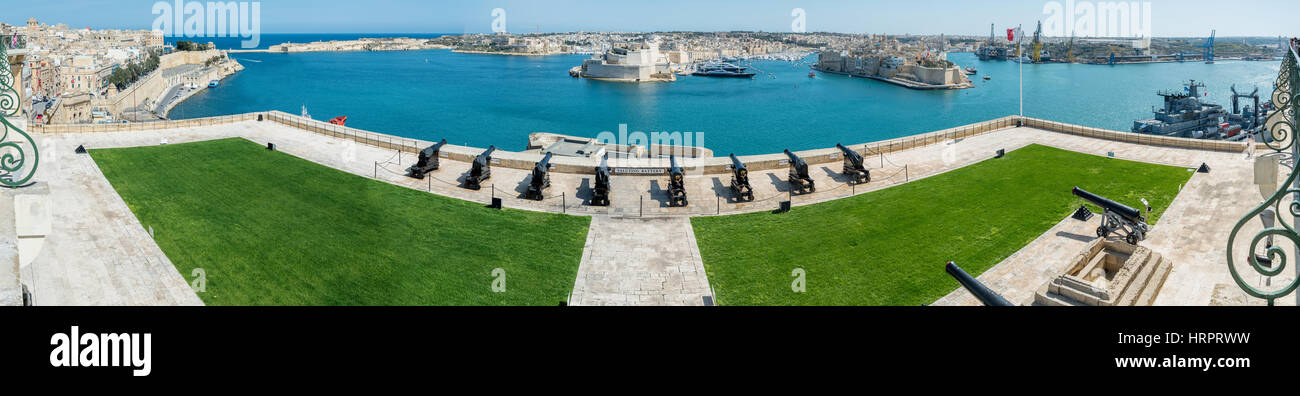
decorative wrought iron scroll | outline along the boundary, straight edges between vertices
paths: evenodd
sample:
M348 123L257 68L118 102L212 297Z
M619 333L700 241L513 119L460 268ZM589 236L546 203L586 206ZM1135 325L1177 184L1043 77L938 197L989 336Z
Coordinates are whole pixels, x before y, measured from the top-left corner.
M33 177L39 162L38 150L34 141L26 132L9 122L7 118L21 116L20 112L22 97L13 86L19 77L14 76L9 63L8 48L22 48L22 44L19 40L20 36L15 35L8 37L0 37L0 57L4 64L0 66L0 128L4 128L0 133L0 187L16 187L26 185ZM24 140L30 150L30 158L22 146ZM15 132L14 141L10 141L10 132Z
M1249 222L1256 218L1267 209L1272 208L1276 218L1276 226L1263 229L1252 238L1247 256L1251 268L1261 275L1271 277L1281 274L1287 266L1288 257L1283 247L1267 243L1265 250L1269 262L1262 264L1255 253L1262 242L1273 237L1285 238L1300 247L1300 236L1295 227L1295 219L1300 217L1300 199L1293 199L1285 212L1280 209L1282 199L1289 194L1300 194L1296 182L1300 174L1296 170L1298 149L1296 135L1296 114L1300 102L1297 90L1300 85L1300 58L1297 54L1297 40L1292 38L1290 48L1284 58L1272 98L1273 109L1266 119L1265 128L1272 141L1264 143L1276 153L1270 154L1284 157L1283 163L1291 168L1291 172L1274 193L1237 222L1229 237L1227 247L1227 262L1230 273L1238 286L1251 296L1268 300L1268 305L1274 305L1276 299L1290 294L1300 286L1300 276L1283 287L1271 290L1262 290L1245 283L1235 264L1233 246L1239 231ZM1289 213L1292 220L1288 221L1283 213Z

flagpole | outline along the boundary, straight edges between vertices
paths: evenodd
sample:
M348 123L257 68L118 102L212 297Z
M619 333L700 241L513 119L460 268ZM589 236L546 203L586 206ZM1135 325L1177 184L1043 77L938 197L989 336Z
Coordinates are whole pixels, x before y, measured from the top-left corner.
M1017 63L1019 63L1019 114L1022 120L1024 116L1023 101L1023 56L1021 43L1022 25L1018 25L1016 30L1017 48Z

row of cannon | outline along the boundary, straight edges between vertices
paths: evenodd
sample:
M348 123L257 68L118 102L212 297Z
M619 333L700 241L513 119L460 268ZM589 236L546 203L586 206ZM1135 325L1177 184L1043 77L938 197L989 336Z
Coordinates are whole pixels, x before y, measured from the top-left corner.
M796 190L800 194L816 192L815 182L809 172L808 163L786 148L783 153L788 157L789 172L787 180L791 187L792 195ZM407 169L407 177L422 179L427 175L440 167L440 151L448 142L444 139L418 152L418 161ZM865 166L863 156L841 144L836 144L843 157L842 174L850 178L850 184L868 183L871 179L870 172ZM525 193L525 199L543 200L545 190L551 186L549 174L553 153L547 153L542 160L535 164L529 186ZM463 183L466 188L477 190L491 177L491 156L496 150L495 146L491 146L475 158ZM676 156L670 156L668 189L670 206L688 206L688 201L685 184L685 170L677 164ZM753 188L749 181L747 165L731 154L732 163L730 188L739 200L753 201L755 197ZM608 165L606 156L595 170L592 206L609 206L612 187L611 169Z

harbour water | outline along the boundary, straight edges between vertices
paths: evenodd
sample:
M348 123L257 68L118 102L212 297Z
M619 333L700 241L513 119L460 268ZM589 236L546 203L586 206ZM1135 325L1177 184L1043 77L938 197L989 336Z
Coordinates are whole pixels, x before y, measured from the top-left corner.
M247 69L225 80L219 87L202 92L172 110L171 119L182 119L269 110L298 114L305 105L317 120L346 115L350 127L428 140L446 138L450 143L521 150L531 132L549 132L593 137L603 131L617 132L621 123L631 131L693 132L718 154L757 154L881 140L972 123L1014 114L1018 111L1017 63L979 61L970 53L950 53L950 59L963 67L976 66L975 88L951 91L916 91L873 80L826 74L809 79L807 66L816 56L799 63L761 60L744 64L760 74L751 80L683 76L673 83L617 83L570 78L567 71L587 57L580 54L538 57L456 54L446 50L279 54L233 54ZM1229 85L1248 92L1255 86L1266 96L1278 72L1279 62L1223 61L1213 65L1196 62L1108 66L1072 64L1024 65L1024 104L1026 116L1117 130L1128 131L1135 119L1150 118L1152 107L1161 103L1156 91L1178 89L1188 78L1206 83L1207 101L1230 105Z

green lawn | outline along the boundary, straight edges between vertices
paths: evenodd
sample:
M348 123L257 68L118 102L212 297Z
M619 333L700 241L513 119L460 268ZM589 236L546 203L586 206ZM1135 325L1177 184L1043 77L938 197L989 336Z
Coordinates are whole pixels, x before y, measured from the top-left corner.
M589 222L589 218L511 210L495 211L478 204L408 189L335 170L237 138L174 145L90 151L100 168L143 225L154 229L156 241L187 281L196 267L206 271L206 291L198 294L208 305L556 305L566 300L575 280ZM505 292L496 293L492 289L495 269L505 270Z
M1071 194L1074 185L1136 208L1145 197L1155 208L1149 221L1154 223L1192 174L1185 168L1155 165L1104 158L1042 146L1032 145L984 162L922 180L854 197L795 209L787 214L760 213L692 219L705 267L720 305L908 305L929 304L960 286L942 268L947 261L954 261L976 276L1020 249L1074 211L1083 201ZM792 293L793 269L802 267L806 275L806 293Z

